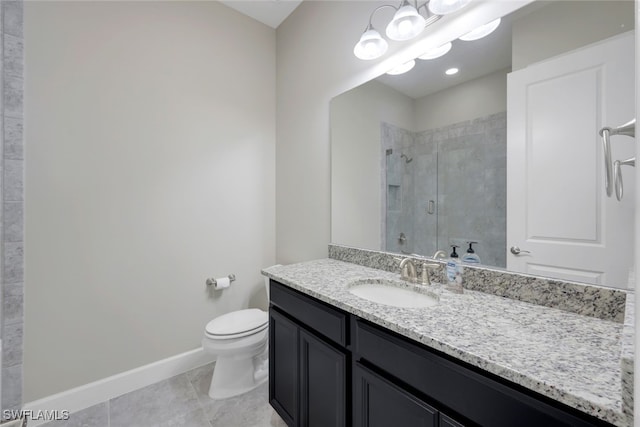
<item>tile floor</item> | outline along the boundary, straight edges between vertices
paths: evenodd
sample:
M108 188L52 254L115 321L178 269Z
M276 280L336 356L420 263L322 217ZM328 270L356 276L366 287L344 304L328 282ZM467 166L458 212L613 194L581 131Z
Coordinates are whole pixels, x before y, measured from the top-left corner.
M72 414L69 420L46 423L41 427L286 427L285 423L275 412L268 403L268 387L267 382L250 393L237 397L214 402L207 394L213 370L213 363L134 391Z

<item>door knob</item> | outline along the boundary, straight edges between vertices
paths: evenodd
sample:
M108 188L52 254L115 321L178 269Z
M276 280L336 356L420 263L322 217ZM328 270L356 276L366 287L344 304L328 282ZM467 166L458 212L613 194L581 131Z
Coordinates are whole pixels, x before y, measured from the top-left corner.
M526 250L522 250L517 246L513 246L510 248L510 252L515 255L518 255L522 253L526 253L530 254L531 252Z

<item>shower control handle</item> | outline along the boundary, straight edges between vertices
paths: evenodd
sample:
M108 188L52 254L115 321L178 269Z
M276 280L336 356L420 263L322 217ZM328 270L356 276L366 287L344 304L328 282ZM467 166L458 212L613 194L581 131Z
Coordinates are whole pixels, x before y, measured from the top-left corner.
M429 200L428 203L427 212L429 215L433 215L435 212L435 201L433 200Z

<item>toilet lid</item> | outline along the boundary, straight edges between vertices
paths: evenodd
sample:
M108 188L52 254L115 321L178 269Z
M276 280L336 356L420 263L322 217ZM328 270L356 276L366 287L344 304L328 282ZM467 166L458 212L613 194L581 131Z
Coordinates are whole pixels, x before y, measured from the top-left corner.
M220 316L214 319L207 324L205 330L208 335L221 339L228 338L234 338L253 334L262 330L268 326L268 313L259 309L246 309L228 313Z

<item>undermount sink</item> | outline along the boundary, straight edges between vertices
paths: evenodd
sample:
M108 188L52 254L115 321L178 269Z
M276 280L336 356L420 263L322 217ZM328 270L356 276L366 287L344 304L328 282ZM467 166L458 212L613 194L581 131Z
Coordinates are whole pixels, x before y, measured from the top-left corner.
M397 307L410 308L431 307L438 304L439 298L425 290L406 282L384 279L363 279L352 282L349 286L348 291L352 294L364 299L377 303Z

